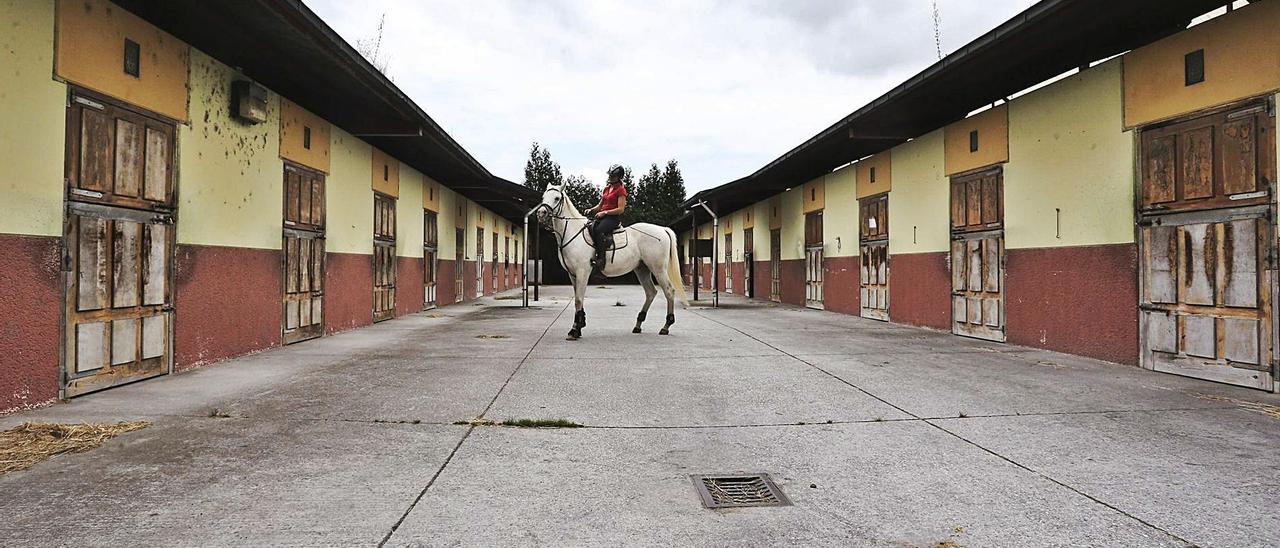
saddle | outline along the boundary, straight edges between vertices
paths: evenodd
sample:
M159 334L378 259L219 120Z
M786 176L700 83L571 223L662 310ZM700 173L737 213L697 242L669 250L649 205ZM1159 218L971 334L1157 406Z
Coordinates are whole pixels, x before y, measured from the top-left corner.
M629 243L626 230L627 226L621 226L613 231L611 241L605 242L606 246L604 250L616 252L619 249L625 248ZM589 234L595 235L595 223L593 220L587 228ZM591 244L596 247L601 242L595 242L593 237Z

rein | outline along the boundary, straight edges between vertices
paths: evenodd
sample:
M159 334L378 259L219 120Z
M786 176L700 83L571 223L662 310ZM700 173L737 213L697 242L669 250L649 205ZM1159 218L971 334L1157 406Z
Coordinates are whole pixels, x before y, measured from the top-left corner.
M566 234L561 234L556 228L552 227L552 230L561 242L558 250L562 251L571 243L585 232L590 221L584 218L568 217L563 215L564 205L568 198L560 188L549 187L550 190L554 190L561 195L561 200L554 209L546 206L546 204L540 204L540 207L547 207L548 215L551 219L557 220L566 221ZM567 221L583 219L585 224L572 236L567 238ZM584 239L590 247L595 248L589 239Z

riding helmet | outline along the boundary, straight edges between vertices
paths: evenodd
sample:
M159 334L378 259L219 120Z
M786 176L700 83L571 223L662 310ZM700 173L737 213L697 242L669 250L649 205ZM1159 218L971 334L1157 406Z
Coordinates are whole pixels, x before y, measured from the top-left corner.
M613 164L607 171L608 176L611 178L615 177L622 178L624 175L624 169L621 165Z

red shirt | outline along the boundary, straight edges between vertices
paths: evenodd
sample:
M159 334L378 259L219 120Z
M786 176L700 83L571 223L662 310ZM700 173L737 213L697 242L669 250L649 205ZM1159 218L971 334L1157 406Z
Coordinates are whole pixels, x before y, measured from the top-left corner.
M610 211L619 207L619 199L627 196L627 192L623 184L617 184L615 185L606 185L602 195L602 202L601 211Z

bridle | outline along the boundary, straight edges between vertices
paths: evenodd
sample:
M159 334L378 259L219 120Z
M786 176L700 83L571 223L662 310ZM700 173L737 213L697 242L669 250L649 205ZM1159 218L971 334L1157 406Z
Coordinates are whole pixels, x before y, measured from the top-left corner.
M553 190L560 194L560 199L553 209L544 202L539 204L538 208L545 208L550 219L557 220L566 221L566 232L568 224L567 221L578 219L568 217L563 215L564 207L567 197L562 189L558 187L548 187L548 190ZM557 236L561 243L559 247L561 251L585 232L590 224L589 218L577 232L571 237L566 238L567 234L561 234L553 224L550 228ZM593 244L589 238L584 238L588 245L594 248Z

